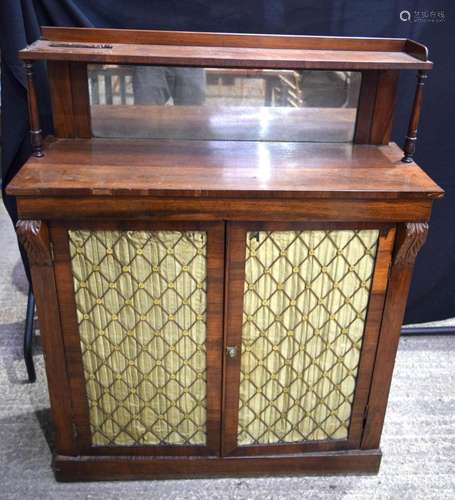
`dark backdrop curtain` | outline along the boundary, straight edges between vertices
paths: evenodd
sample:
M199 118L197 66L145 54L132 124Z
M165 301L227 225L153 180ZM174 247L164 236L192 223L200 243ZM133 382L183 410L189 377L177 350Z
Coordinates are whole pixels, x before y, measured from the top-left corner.
M39 25L238 32L387 37L405 37L415 39L430 46L430 58L436 63L425 88L424 105L415 160L447 191L446 198L436 203L431 223L429 238L419 257L405 322L423 322L455 316L455 233L451 225L451 216L454 212L455 169L452 164L455 153L453 118L455 114L455 61L454 57L455 9L451 0L404 1L360 0L355 1L261 0L233 0L227 1L205 0L182 1L162 0L1 0L0 5L0 32L2 56L2 171L3 187L11 179L30 154L24 72L15 52L39 37ZM415 82L415 74L404 74L401 79L393 135L395 141L402 144L406 129ZM44 64L36 73L43 130L47 133L53 130ZM14 222L16 217L14 200L5 197L5 203ZM400 21L401 10L409 10L412 21Z

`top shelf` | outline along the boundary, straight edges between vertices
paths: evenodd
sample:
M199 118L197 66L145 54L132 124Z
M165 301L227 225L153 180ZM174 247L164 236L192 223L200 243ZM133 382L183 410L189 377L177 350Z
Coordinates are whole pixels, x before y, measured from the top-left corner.
M211 67L231 67L277 69L325 69L329 70L406 69L431 69L433 63L428 60L428 52L425 46L408 39L326 37L236 34L100 29L74 28L54 28L44 27L42 39L35 42L20 52L20 58L28 60L61 60L117 64L138 64Z

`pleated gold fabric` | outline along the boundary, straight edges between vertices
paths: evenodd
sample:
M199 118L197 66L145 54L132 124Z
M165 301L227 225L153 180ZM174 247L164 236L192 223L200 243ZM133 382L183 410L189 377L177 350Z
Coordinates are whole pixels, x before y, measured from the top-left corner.
M379 234L377 230L336 230L332 231L264 231L247 233L244 303L238 436L238 445L284 443L347 438L373 271Z
M207 236L206 232L154 231L99 231L69 230L69 240L78 322L89 409L92 440L93 445L206 445L206 383L206 258Z

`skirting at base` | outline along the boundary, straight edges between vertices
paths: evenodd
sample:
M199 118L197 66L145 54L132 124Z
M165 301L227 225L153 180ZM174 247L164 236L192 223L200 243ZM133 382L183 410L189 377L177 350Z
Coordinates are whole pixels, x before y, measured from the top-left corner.
M147 479L193 478L232 476L258 476L312 474L320 475L343 474L373 474L378 472L382 454L378 448L373 450L354 450L335 452L308 453L299 455L235 457L163 457L133 456L79 456L75 457L58 455L54 457L53 467L56 479L62 481L130 480Z

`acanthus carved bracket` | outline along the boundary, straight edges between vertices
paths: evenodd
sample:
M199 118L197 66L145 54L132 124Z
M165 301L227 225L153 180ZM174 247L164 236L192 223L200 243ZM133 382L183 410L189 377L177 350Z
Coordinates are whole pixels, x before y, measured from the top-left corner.
M416 223L405 223L398 234L395 248L394 263L395 265L400 264L412 264L421 248L426 240L428 232L428 225L426 222Z
M52 265L52 260L49 248L47 226L40 221L34 220L19 220L16 225L16 231L19 242L22 244L26 252L31 265L44 266L48 266Z

